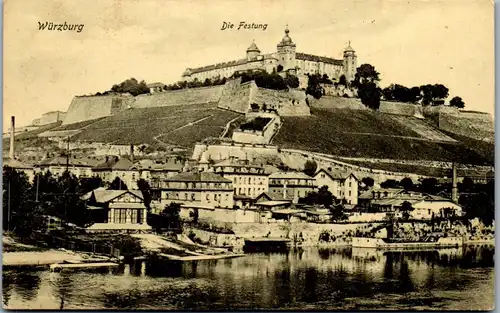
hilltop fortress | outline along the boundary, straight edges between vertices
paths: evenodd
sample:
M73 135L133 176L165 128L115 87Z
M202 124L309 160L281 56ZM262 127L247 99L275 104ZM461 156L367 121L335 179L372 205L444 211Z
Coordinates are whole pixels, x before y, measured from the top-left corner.
M307 74L318 74L322 75L326 74L331 80L338 80L340 76L345 75L347 81L352 81L356 72L357 64L357 57L353 48L349 45L344 51L342 60L321 56L304 53L296 52L296 45L289 35L290 32L287 26L285 30L285 35L277 45L277 51L272 53L262 54L260 50L253 41L246 51L246 57L238 60L195 68L187 68L182 75L182 80L190 81L196 79L200 81L217 77L230 77L236 72L241 71L264 70L271 74L273 71L280 72L289 73L298 77L301 88L307 86Z

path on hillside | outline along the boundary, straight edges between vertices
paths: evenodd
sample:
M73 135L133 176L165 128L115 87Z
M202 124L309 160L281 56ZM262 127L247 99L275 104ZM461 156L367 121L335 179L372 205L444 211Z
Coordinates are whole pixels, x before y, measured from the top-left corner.
M165 145L172 145L157 138L166 135L184 128L187 127L194 125L201 122L214 116L213 114L210 115L200 119L186 124L175 129L169 131L165 133L163 133L153 137L153 139Z
M224 138L229 130L231 123L232 123L241 117L242 116L238 116L227 123L222 133L219 137L220 138Z

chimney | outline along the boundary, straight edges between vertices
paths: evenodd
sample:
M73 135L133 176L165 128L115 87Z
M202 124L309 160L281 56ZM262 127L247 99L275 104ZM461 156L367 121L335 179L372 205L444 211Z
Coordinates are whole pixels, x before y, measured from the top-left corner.
M451 196L452 202L457 203L458 203L457 176L456 164L457 163L453 162L452 167L452 192Z
M130 145L130 150L129 154L130 160L133 165L134 162L134 146L132 145Z
M11 116L11 123L10 146L9 155L10 159L14 159L14 155L15 143L14 144L15 138L15 116Z

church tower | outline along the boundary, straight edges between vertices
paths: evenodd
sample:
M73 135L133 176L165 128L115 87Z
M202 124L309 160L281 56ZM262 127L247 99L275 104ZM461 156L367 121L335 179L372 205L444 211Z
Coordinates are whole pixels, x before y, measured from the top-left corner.
M356 54L354 50L351 46L349 40L348 47L344 50L343 57L343 66L344 74L346 78L347 82L349 82L353 81L356 73L357 65L357 58Z
M278 42L277 48L278 66L281 65L284 71L291 70L295 70L296 65L295 58L296 46L293 42L289 35L289 31L287 25L285 31L285 35L279 44Z

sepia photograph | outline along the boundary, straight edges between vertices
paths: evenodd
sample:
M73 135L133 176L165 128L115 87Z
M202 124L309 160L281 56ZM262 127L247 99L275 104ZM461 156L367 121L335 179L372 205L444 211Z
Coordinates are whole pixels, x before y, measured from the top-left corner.
M223 311L485 311L495 308L495 204L494 114L495 108L494 3L489 0L274 0L229 1L179 0L12 0L3 2L3 51L2 302L4 310Z

